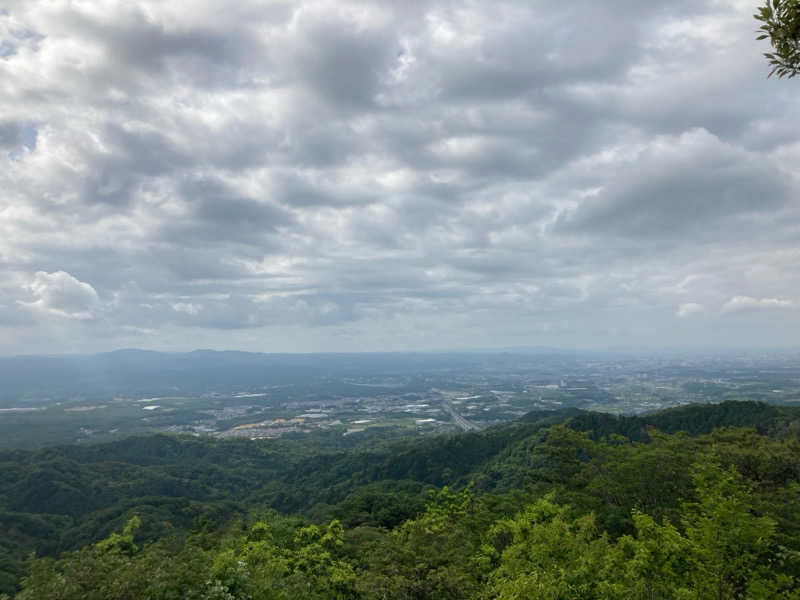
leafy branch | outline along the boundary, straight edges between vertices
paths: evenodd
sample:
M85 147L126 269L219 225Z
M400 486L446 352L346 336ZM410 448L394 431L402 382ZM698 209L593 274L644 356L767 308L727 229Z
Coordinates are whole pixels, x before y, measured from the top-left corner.
M762 23L758 30L759 34L757 40L769 39L774 51L764 54L772 68L768 76L775 74L780 78L784 77L793 78L800 72L800 0L766 0L765 5L759 8L754 18Z

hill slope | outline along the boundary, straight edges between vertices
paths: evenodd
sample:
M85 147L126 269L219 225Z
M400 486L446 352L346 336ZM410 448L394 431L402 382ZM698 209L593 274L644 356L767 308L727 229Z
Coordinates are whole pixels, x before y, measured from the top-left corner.
M424 512L428 489L473 483L473 490L491 510L491 517L511 516L532 499L550 493L580 512L593 511L598 524L613 537L634 532L633 508L680 522L681 502L693 494L692 467L700 456L711 456L723 466L733 466L752 485L779 525L776 535L790 547L797 546L798 505L782 500L800 478L800 451L796 442L800 410L748 402L730 402L719 405L690 406L639 417L622 417L572 410L530 413L518 421L479 432L388 442L348 440L349 448L321 437L256 442L163 436L135 438L93 446L64 446L35 451L16 451L0 453L0 569L0 591L14 591L24 570L20 557L34 549L41 554L51 554L88 544L111 534L136 513L143 523L135 536L138 542L184 536L204 523L220 523L269 507L286 514L303 514L317 522L336 517L348 527L392 530ZM724 430L731 426L753 429Z

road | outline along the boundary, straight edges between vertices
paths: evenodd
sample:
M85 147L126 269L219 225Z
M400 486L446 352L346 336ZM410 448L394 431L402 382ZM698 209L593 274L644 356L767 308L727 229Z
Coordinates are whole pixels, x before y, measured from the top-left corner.
M454 422L465 431L476 430L481 428L477 425L469 421L458 413L448 401L443 401L442 404L443 408L450 414Z

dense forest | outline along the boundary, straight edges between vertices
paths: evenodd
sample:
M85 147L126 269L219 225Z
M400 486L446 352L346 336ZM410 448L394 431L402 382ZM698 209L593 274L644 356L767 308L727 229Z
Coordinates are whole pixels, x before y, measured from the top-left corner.
M478 432L422 438L382 439L379 430L346 437L321 432L312 436L255 441L159 436L132 438L106 444L58 447L0 453L0 595L21 599L223 599L378 598L416 599L499 598L800 598L800 409L749 402L729 402L717 405L682 407L646 416L620 417L574 410L531 413L515 422Z

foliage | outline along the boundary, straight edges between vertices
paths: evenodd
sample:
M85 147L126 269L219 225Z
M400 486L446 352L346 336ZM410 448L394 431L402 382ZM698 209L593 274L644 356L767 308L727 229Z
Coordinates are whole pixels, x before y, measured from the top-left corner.
M800 0L766 0L765 5L759 8L754 18L762 23L759 30L758 40L769 38L774 52L764 53L772 68L769 75L777 74L778 77L795 77L800 71Z
M488 534L487 554L499 564L491 574L488 592L489 597L511 600L522 600L528 598L587 598L595 596L602 579L605 558L609 549L607 537L599 533L593 515L589 514L575 519L569 518L569 507L556 505L551 494L529 506L516 518L495 523Z
M361 589L368 596L414 599L448 599L473 598L478 592L481 572L475 560L475 555L480 548L481 534L487 526L488 516L480 502L469 489L456 493L446 487L431 495L427 508L419 517L406 521L373 548Z
M795 414L750 403L730 403L714 407L695 407L642 419L705 434L661 433L649 426L642 437L632 441L621 431L641 431L641 421L574 416L565 423L526 422L464 436L446 436L380 449L313 452L290 444L232 443L159 437L124 441L93 448L72 448L6 455L0 466L0 506L24 508L23 500L37 493L69 488L107 498L87 498L83 509L71 491L61 497L65 507L42 502L41 513L0 510L0 592L15 593L17 600L129 599L252 600L324 599L611 598L674 599L800 598L800 443L787 426ZM755 424L758 429L713 428L717 423ZM19 548L38 550L24 565ZM162 491L161 496L136 496L137 491ZM292 517L269 508L291 506ZM52 536L63 546L43 542Z
M244 529L235 527L212 538L212 546L204 549L200 534L192 535L180 549L171 552L161 543L139 547L131 542L137 523L133 518L120 533L57 560L33 558L17 600L125 600L129 599L264 600L316 599L347 600L390 598L417 600L482 598L504 600L576 598L610 600L615 598L697 600L800 598L800 580L792 573L798 554L775 543L776 519L754 512L756 488L734 468L723 468L713 451L701 456L692 468L693 500L682 502L680 525L633 510L634 533L614 538L600 528L592 512L575 515L574 507L557 502L554 492L533 500L512 517L493 514L470 489L455 492L445 487L431 495L425 512L392 530L361 541L355 556L346 547L344 527L335 520L324 526L305 524L271 513Z

